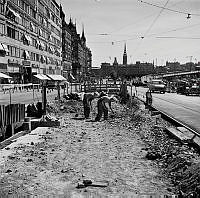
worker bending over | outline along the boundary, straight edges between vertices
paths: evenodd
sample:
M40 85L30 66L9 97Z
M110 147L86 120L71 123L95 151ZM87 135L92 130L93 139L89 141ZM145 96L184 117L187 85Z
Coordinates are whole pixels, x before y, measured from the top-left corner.
M152 104L152 96L151 91L149 88L146 93L146 104L147 106L151 106Z
M100 120L102 116L103 113L104 115L104 120L107 120L108 118L108 107L105 105L107 104L112 112L114 115L114 113L111 107L111 102L118 102L117 98L113 96L109 97L110 96L102 96L98 101L97 103L98 113L95 119L95 121L100 121Z
M84 93L83 97L83 101L84 115L86 119L88 119L90 115L91 107L91 103L93 99L94 101L94 99L99 97L99 96L98 92L93 92L95 93Z

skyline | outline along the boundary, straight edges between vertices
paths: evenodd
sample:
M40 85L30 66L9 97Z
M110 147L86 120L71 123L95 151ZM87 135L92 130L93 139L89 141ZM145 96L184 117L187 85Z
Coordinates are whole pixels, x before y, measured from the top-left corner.
M83 26L87 42L87 46L92 50L92 59L94 67L100 67L101 62L108 62L112 64L114 61L114 57L117 57L118 63L122 63L124 45L126 42L128 63L135 63L136 61L157 63L157 65L165 65L166 61L177 61L181 63L185 63L190 61L195 62L200 61L200 46L198 45L200 28L200 22L197 20L200 19L200 2L197 0L152 0L141 1L137 0L92 0L81 0L62 0L61 3L66 16L66 20L68 23L70 16L77 25L77 30L81 35Z

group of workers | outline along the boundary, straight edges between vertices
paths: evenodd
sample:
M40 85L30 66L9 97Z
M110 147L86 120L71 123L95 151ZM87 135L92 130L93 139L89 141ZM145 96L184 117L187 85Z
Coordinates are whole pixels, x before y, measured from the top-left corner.
M118 99L114 96L109 96L103 92L100 93L100 94L97 92L93 92L95 93L85 93L83 97L83 101L84 113L85 118L88 119L90 117L90 113L92 106L92 101L96 98L98 98L97 104L97 108L98 112L96 116L95 121L100 121L100 120L103 114L104 116L104 120L106 120L108 119L108 115L109 107L112 112L114 115L114 113L111 106L111 102L118 102Z
M84 93L83 99L84 115L87 120L90 116L90 113L92 105L92 100L95 100L93 99L98 98L97 105L98 112L96 116L95 121L100 121L100 120L103 114L104 116L104 120L107 120L108 118L108 114L109 108L113 114L115 114L114 113L111 106L111 102L119 102L122 104L126 104L130 98L130 96L128 92L127 87L126 81L124 81L121 85L119 95L119 101L116 96L113 96L113 95L109 97L106 93L102 92L99 94L98 92L90 93ZM148 89L148 91L146 93L146 104L147 106L151 106L152 104L152 95L150 89Z

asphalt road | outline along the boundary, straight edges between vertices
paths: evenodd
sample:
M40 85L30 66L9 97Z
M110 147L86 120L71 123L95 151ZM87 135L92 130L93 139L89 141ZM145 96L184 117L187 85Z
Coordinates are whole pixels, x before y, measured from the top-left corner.
M188 126L194 130L199 132L200 134L200 97L198 96L188 96L182 95L175 93L166 93L164 94L154 93L152 94L153 98L153 104L157 109L162 111L175 118L181 122ZM145 94L147 90L147 88L139 87L135 88L134 86L133 88L133 93L135 93L140 99L144 100L146 99ZM130 92L130 87L129 90Z

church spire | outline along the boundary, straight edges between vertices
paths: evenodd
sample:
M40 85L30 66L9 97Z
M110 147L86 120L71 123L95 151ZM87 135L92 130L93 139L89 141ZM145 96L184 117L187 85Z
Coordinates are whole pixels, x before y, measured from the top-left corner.
M82 37L81 35L81 39L85 44L86 40L84 30L84 26L83 24Z
M127 55L126 48L126 44L125 42L124 48L123 61L123 65L127 65Z

